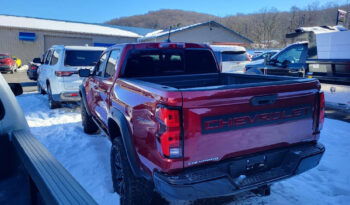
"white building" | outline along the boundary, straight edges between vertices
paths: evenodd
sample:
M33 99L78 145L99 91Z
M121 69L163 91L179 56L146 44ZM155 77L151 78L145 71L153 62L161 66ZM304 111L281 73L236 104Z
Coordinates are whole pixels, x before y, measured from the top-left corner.
M144 42L164 42L168 36L168 30L160 30L156 31L152 29L109 25L105 24L96 24L77 22L25 17L5 15L0 15L0 53L8 53L9 55L16 56L22 60L23 64L28 64L34 57L39 57L49 48L53 45L76 45L105 46L107 47L117 43ZM253 42L251 40L220 24L214 21L204 22L171 30L171 41L177 42L207 43L212 44L241 44L245 45Z
M139 34L112 26L74 22L44 19L14 16L0 15L0 53L6 53L17 56L22 60L24 64L30 62L34 57L38 57L42 55L44 51L53 45L81 45L104 46L109 46L117 43L136 42L137 38L142 37Z

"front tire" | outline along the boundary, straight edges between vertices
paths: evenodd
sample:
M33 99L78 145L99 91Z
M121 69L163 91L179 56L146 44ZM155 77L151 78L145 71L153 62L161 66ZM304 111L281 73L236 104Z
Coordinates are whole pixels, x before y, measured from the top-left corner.
M52 93L51 88L49 83L47 86L48 96L48 98L49 108L52 109L60 108L61 106L61 104L59 102L55 101L54 100L52 96Z
M85 105L82 99L81 101L81 109L82 123L83 129L85 133L90 134L96 133L99 129L95 122L93 121L92 116L91 116L87 113Z
M112 142L111 154L110 158L111 162L111 168L113 184L114 191L120 195L120 205L146 204L151 204L154 192L153 189L153 184L149 182L142 178L135 177L132 171L120 136L117 136Z

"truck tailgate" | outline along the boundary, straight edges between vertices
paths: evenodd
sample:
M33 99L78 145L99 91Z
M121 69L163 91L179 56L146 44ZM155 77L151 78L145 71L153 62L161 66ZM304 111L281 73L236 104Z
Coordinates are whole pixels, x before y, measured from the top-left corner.
M316 137L313 133L313 123L315 104L319 90L319 83L315 81L304 83L286 84L217 90L197 91L183 91L183 116L184 138L184 167L188 167L252 153L268 149L286 146L300 142L313 141Z

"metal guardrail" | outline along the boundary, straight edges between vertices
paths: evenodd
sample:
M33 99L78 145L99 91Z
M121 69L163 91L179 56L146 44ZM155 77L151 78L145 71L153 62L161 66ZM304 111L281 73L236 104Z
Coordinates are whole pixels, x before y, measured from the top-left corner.
M74 205L78 204L89 205L94 205L98 204L94 200L78 182L73 177L52 155L44 146L27 131L14 131L12 141L15 149L24 166L38 190L45 204L54 205Z

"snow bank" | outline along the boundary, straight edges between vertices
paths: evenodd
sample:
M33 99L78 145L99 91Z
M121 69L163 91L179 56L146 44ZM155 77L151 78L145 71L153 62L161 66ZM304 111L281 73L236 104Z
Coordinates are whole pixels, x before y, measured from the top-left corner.
M119 199L117 194L112 193L112 186L110 173L109 160L110 143L106 137L100 134L96 135L87 135L83 133L81 123L80 110L78 107L64 108L53 110L48 109L47 102L47 97L34 93L21 95L17 97L20 104L24 111L33 135L37 137L63 165L82 185L94 198L100 204L106 205L113 204L118 204ZM275 184L272 187L272 194L268 197L257 197L249 193L245 193L235 196L236 200L229 204L233 204L310 204L349 204L350 198L350 124L345 122L327 119L321 136L321 142L325 144L326 148L326 153L319 166L303 174Z
M82 131L80 111L78 107L49 110L47 103L47 96L43 96L36 93L32 93L19 96L17 98L24 112L32 133L39 141L45 145L48 149L62 164L77 180L99 204L107 205L111 204L115 205L119 203L119 196L112 192L112 186L109 162L110 142L105 136L100 134L96 135L87 135Z

